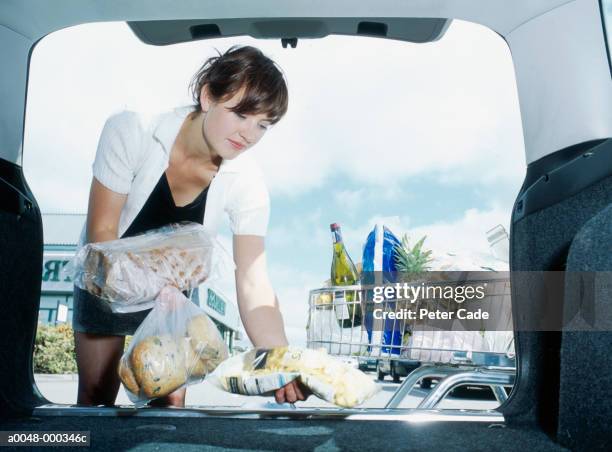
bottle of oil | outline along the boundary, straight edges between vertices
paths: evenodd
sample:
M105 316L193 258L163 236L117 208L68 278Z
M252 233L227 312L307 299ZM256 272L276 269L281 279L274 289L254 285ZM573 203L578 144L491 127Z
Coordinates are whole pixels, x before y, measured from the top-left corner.
M358 274L356 268L349 255L343 242L339 224L334 223L330 225L333 243L333 255L331 269L331 282L333 286L351 286L358 284ZM343 328L355 327L361 325L362 320L360 300L357 296L357 290L351 290L347 291L336 291L334 294L334 306L338 323Z

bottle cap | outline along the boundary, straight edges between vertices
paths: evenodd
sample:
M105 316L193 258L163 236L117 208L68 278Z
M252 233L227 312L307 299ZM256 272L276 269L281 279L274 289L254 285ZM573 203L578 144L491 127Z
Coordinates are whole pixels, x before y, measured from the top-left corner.
M332 223L330 226L330 230L333 231L340 229L340 226L336 223Z

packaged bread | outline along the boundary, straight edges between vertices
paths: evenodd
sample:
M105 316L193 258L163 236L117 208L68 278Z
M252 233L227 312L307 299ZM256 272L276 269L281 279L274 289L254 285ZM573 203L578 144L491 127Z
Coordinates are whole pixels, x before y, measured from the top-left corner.
M228 350L218 330L214 324L206 315L198 315L191 318L188 322L186 336L188 337L188 349L193 351L199 358L199 362L202 364L195 370L203 375L213 371L218 365L229 357Z
M132 351L130 361L134 377L145 396L149 398L157 397L171 393L185 383L187 378L187 369L185 364L186 356L182 346L172 336L165 335L163 336L150 336L138 342Z
M130 399L139 406L153 399L165 396L184 386L200 382L206 375L214 370L220 362L228 357L228 349L215 324L202 310L189 300L175 287L167 287L162 290L155 306L136 331L129 347L121 358L118 369L119 376Z
M131 364L127 358L123 357L120 361L118 371L120 379L124 385L127 391L134 394L139 394L140 390L140 387L136 380L134 375L132 371Z
M207 380L225 391L245 395L268 395L292 381L298 379L318 397L341 407L351 408L361 404L375 394L379 389L373 380L362 372L331 356L323 349L315 350L289 346L270 349L254 349L231 358L220 364Z
M172 286L185 291L193 289L216 276L233 271L233 264L230 256L218 242L200 224L185 222L149 231L141 235L112 241L87 244L78 251L75 258L67 271L72 271L75 285L107 301L114 312L131 312L150 308L163 287Z

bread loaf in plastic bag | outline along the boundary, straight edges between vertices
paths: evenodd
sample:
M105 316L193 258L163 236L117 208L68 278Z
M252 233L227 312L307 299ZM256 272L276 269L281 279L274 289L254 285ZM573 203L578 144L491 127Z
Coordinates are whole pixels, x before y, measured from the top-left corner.
M203 226L197 223L183 222L152 230L137 236L104 242L86 244L80 249L66 271L72 273L75 285L108 302L112 312L133 312L151 308L162 288L168 286L173 286L181 290L191 290L205 282L209 284L228 274L233 274L234 267L232 259L227 252L215 238L209 234Z
M204 311L191 302L175 287L166 287L161 292L155 306L136 331L128 348L120 360L118 371L121 380L131 401L138 405L143 405L150 400L165 396L182 387L199 382L229 356L228 349L217 327Z
M231 358L220 364L214 372L207 377L207 381L228 392L246 395L272 395L274 391L294 380L298 379L318 397L341 407L350 408L359 405L374 395L379 389L372 379L362 372L331 356L323 349L315 350L290 346L270 349L254 349Z

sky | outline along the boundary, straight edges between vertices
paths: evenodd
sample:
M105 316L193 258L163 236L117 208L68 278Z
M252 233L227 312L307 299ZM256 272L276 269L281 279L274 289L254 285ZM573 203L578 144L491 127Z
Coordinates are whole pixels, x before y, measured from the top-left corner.
M237 43L257 46L283 68L289 87L289 113L250 151L262 167L271 194L272 210L266 245L270 278L277 293L291 344L304 345L309 290L322 286L329 277L332 252L329 223L339 222L352 261L361 261L363 242L376 222L384 222L399 237L406 233L417 239L427 234L426 245L438 257L450 252L475 261L490 256L485 232L500 223L508 229L512 205L524 177L525 159L519 107L511 55L505 42L491 30L476 24L454 21L441 41L423 44L360 37L332 36L315 40L300 40L296 49L283 49L279 40L228 38L159 47L142 44L124 23L87 24L62 30L43 39L34 49L29 80L23 163L27 180L43 212L86 212L92 165L100 132L107 116L126 109L147 112L159 112L191 103L187 87L192 76L206 58ZM219 239L231 249L229 229ZM229 281L224 295L235 298Z

